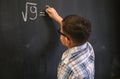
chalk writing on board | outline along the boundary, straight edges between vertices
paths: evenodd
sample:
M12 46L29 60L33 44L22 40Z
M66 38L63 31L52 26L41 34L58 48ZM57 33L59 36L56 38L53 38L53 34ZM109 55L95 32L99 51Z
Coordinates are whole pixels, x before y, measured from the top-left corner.
M22 11L22 16L23 16L23 19L26 23L27 19L34 20L37 19L38 14L37 14L37 4L36 3L26 2L26 7L25 8L26 10L25 10L25 13ZM28 18L28 13L33 15L32 16L30 14ZM34 15L34 16L33 16Z

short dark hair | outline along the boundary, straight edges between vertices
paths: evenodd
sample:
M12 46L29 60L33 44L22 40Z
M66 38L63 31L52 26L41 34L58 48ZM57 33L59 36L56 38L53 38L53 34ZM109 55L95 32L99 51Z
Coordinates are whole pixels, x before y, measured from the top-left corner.
M69 15L65 17L62 22L63 23L63 27L61 28L63 28L63 32L70 37L71 40L76 44L81 44L85 43L88 39L90 35L91 29L91 24L89 20L84 17L77 15Z

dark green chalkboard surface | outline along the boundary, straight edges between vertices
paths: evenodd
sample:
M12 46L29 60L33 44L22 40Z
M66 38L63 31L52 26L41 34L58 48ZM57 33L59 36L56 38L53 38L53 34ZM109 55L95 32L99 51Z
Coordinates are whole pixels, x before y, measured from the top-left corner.
M57 67L61 57L62 53L66 48L61 45L59 38L59 34L57 33L58 25L51 19L48 16L44 11L45 10L45 6L48 5L55 7L59 14L63 17L70 14L76 14L84 16L91 20L92 24L92 32L91 36L89 40L92 45L93 45L95 52L96 57L95 64L95 79L110 79L112 66L113 56L114 53L118 53L117 41L117 33L118 35L117 27L115 26L117 22L115 17L117 17L115 10L115 5L114 1L110 0L58 0L0 0L0 79L57 79L56 74L57 76Z
M51 19L44 13L41 14L41 12L44 12L45 6L45 1L38 1L32 0L34 1L14 0L10 0L12 1L6 0L0 0L0 79L45 79L46 77L46 59L47 53L51 53L51 49L54 50L55 46L58 43L53 43L57 41L56 31L53 23Z

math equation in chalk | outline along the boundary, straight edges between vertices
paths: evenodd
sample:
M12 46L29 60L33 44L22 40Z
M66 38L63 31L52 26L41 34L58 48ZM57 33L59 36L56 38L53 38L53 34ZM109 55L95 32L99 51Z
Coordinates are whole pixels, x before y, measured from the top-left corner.
M22 16L25 23L28 19L30 20L34 20L37 19L38 15L37 4L38 3L26 2L25 8L25 12L22 11ZM45 16L45 12L41 12L40 11L39 16Z

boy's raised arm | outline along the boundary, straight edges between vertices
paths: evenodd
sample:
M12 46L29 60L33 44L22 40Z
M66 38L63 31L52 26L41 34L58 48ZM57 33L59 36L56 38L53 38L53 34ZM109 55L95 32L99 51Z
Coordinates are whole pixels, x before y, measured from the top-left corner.
M47 7L46 10L46 12L49 16L50 17L54 20L59 24L60 24L60 28L62 25L62 21L63 19L57 12L53 7Z

